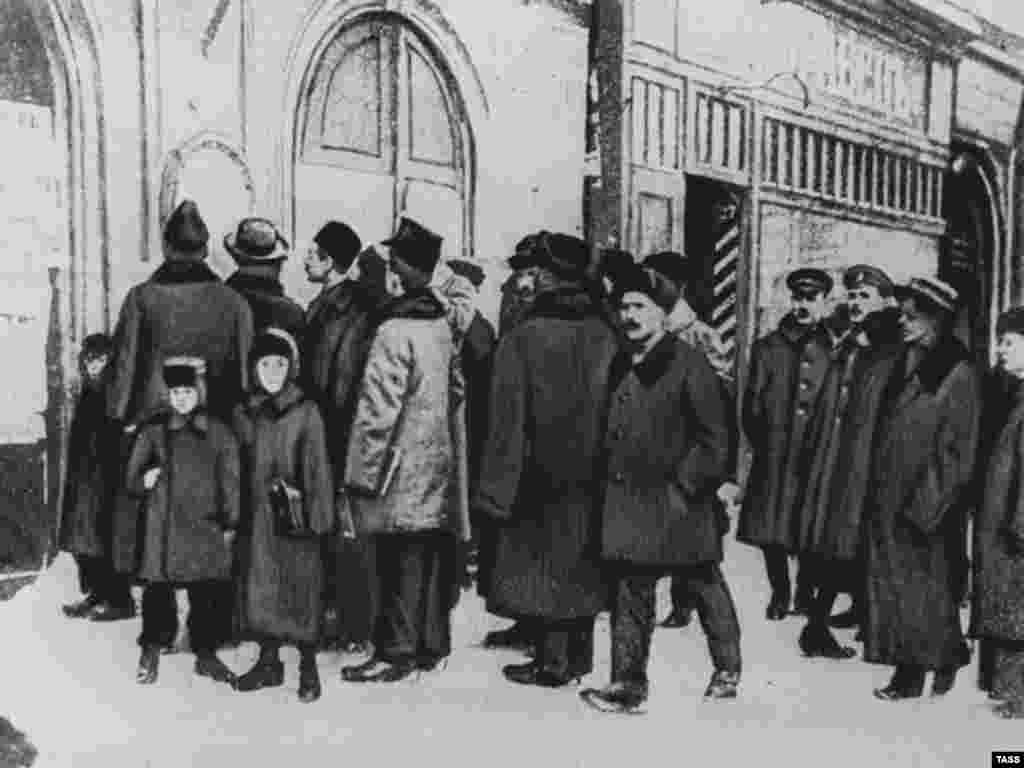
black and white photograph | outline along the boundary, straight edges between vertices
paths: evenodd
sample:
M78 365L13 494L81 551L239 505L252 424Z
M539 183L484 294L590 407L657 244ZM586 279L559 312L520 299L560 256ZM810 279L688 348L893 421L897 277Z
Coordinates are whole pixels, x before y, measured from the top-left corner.
M221 768L228 765L644 768L648 766L995 766L1024 764L1024 9L1022 0L0 0L0 768Z

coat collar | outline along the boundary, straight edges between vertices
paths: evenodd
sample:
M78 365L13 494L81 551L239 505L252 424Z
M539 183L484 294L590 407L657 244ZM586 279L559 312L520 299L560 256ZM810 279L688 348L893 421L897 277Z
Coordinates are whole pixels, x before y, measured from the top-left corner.
M529 313L527 317L539 317L570 320L577 320L599 313L599 308L595 303L593 297L584 286L572 283L560 283L549 290L544 290L537 295Z
M803 326L797 323L792 314L787 314L780 322L778 328L779 333L785 341L792 345L807 343L816 338L830 346L834 344L830 333L823 323L817 323L812 326Z
M168 413L166 424L168 429L172 431L178 431L188 427L197 433L205 435L208 431L209 427L209 418L203 409L198 408L189 414L184 416L173 410Z
M668 332L662 337L641 361L635 364L631 361L631 354L626 347L620 347L612 364L612 371L610 379L614 388L632 370L638 381L646 387L650 387L666 374L676 356L676 346L675 337Z
M395 298L388 302L380 308L379 323L392 319L421 319L434 320L443 318L447 315L441 301L429 287Z
M246 404L246 409L252 414L262 408L270 409L275 415L279 416L285 413L304 399L304 392L294 383L289 381L280 392L272 396L262 390L255 391L249 394Z
M234 273L225 281L226 285L240 292L253 292L276 296L284 296L284 286L277 280L269 276L247 273L240 270Z
M956 365L969 359L967 351L961 342L952 335L948 335L926 352L914 371L910 372L909 377L916 377L920 382L922 389L932 394L936 393L939 388ZM906 350L903 357L906 359Z
M220 278L215 274L205 262L195 259L166 261L151 275L150 282L163 285L169 285L212 282L220 282Z

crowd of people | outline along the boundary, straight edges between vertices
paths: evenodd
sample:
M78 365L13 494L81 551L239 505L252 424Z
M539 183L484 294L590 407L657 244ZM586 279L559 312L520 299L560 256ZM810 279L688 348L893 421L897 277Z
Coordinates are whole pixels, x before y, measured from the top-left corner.
M508 261L497 329L486 320L478 299L486 274L475 262L441 259L442 238L406 216L390 239L366 247L350 225L327 221L304 258L305 274L322 289L305 310L284 294L279 274L291 247L269 220L247 217L223 241L239 270L224 282L206 264L209 234L195 203L185 200L165 222L162 265L125 297L114 335L90 334L80 348L81 389L70 431L59 545L76 556L84 599L63 608L68 617L110 622L135 617L132 586L142 586L139 684L157 682L161 654L173 648L178 630L177 590L188 590L188 632L196 673L245 692L284 684L281 645L299 648L299 700L313 702L322 694L315 653L328 645L366 658L341 669L347 683L388 683L441 667L451 652L451 618L470 560L487 610L514 623L483 638L484 646L520 648L529 659L502 669L512 683L560 689L593 671L595 617L610 611L611 681L579 692L584 703L607 712L635 712L645 704L658 579L671 577L672 610L662 626L686 627L696 611L708 640L712 669L706 698L737 697L742 669L739 622L721 564L731 510L738 510L737 540L762 549L771 593L765 620L806 615L798 646L805 655L847 661L857 652L839 643L830 627L858 627L865 661L893 667L892 679L874 695L886 701L920 697L930 672L932 696L946 694L970 656L959 613L968 591L974 596L970 635L980 639L981 681L1002 716L1024 718L1024 537L1024 307L999 317L997 369L981 372L952 330L959 297L950 285L925 275L898 286L876 265L846 268L839 303L827 271L802 267L786 276L792 308L775 329L754 343L742 393L722 339L693 312L696 266L681 253L593 252L579 237L541 231L523 238ZM218 648L245 640L259 642L259 658L240 675L218 657ZM747 477L737 476L741 432L754 457ZM851 594L851 609L832 615L838 594Z

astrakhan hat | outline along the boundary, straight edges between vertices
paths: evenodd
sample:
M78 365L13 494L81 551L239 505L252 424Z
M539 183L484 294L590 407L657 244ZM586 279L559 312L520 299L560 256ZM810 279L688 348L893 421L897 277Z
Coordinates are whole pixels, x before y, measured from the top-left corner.
M200 378L205 374L206 366L205 362L201 357L185 356L174 356L166 358L163 364L163 375L164 381L168 388L181 387L197 387Z
M613 294L616 301L620 301L626 293L634 292L646 295L656 304L666 312L670 312L675 306L679 299L679 289L673 282L659 272L641 265L635 265L632 269L622 273L613 286Z
M410 217L401 217L398 229L392 237L382 241L382 244L390 246L393 255L410 266L427 274L432 274L440 258L443 238Z
M195 202L189 199L185 199L177 207L168 218L164 226L163 237L166 243L173 248L183 252L190 253L201 250L207 243L209 238L209 233Z

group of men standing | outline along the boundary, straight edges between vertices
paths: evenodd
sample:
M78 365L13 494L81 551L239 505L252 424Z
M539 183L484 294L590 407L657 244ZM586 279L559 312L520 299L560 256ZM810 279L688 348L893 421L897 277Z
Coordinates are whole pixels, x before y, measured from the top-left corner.
M738 540L763 549L771 595L765 617L808 616L798 644L805 655L847 660L856 652L838 643L829 626L859 625L867 661L894 666L892 681L874 694L887 701L919 696L930 670L934 695L948 692L967 656L958 610L967 586L966 523L984 484L976 470L999 445L979 445L981 378L952 331L958 293L936 278L918 277L899 287L879 268L861 264L844 271L845 302L829 314L833 279L821 269L800 268L786 277L793 307L776 329L754 343L741 408L721 340L691 309L695 267L683 254L661 251L638 262L624 251L593 252L581 238L541 231L522 239L509 261L497 333L480 312L477 295L485 275L477 264L440 260L442 238L406 217L392 239L367 248L346 223L325 223L304 260L306 275L322 289L306 310L285 296L279 275L289 247L271 221L247 218L223 242L240 267L224 284L205 264L208 233L194 204L186 200L169 218L164 231L164 264L126 296L114 339L100 350L111 362L103 400L114 442L72 441L65 542L100 589L67 613L106 621L131 616L126 576L144 584L141 682L156 680L154 649L171 646L178 623L173 589L183 581L148 551L147 521L118 506L104 546L79 547L86 506L95 522L99 486L118 486L110 471L76 462L75 452L129 455L137 433L166 412L173 360L200 359L202 409L215 421L258 425L307 400L323 422L271 466L323 439L305 475L332 491L315 549L301 549L318 565L295 583L249 585L245 600L267 603L311 592L296 632L262 640L260 661L239 679L213 653L247 628L236 621L239 587L221 577L191 579L189 625L197 673L250 690L280 684L279 640L301 635L303 701L320 697L310 643L328 638L348 652L372 650L365 662L342 669L349 682L393 682L435 667L451 652L450 615L459 591L458 556L475 541L479 590L492 613L515 620L513 627L488 634L484 645L529 647L533 658L502 670L511 683L558 688L593 670L595 616L611 611L612 681L580 693L587 704L606 711L635 711L646 699L657 580L671 575L673 610L665 625L685 627L695 609L708 638L713 670L706 697L735 698L741 674L740 627L721 569L729 506L737 500L737 449L741 427L754 454L739 513ZM242 492L239 507L221 521L228 546L252 513ZM1007 670L1024 667L1015 644L994 644ZM854 605L845 615L830 615L838 593L850 592ZM280 363L290 384L272 383L263 362ZM250 434L235 474L249 473ZM791 556L800 560L794 601L790 578ZM201 424L185 411L181 424ZM187 375L178 387L199 386Z

